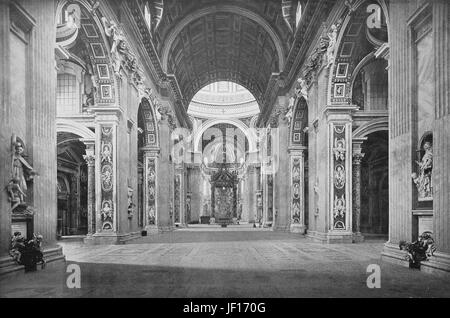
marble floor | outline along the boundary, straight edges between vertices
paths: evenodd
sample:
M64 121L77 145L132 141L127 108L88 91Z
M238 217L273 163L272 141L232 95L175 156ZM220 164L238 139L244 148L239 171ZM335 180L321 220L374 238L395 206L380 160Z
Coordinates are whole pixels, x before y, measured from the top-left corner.
M381 261L380 255L384 241L374 240L358 244L326 244L314 243L297 234L273 232L267 229L242 225L224 228L209 226L198 226L140 238L126 245L86 246L79 242L61 242L67 260L66 265L76 263L81 268L81 289L69 289L66 284L67 276L66 267L50 264L43 270L31 273L20 273L0 278L0 297L7 297L294 297L450 297L450 280ZM369 289L366 284L368 275L366 271L368 264L379 264L381 268L381 289Z

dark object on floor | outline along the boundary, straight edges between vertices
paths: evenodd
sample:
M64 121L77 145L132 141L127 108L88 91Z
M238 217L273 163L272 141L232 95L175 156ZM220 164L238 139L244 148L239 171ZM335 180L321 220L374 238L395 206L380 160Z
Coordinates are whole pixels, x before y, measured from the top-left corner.
M41 264L41 268L44 268L46 264L41 248L42 241L43 239L42 235L38 235L34 234L32 240L27 240L22 236L20 232L15 232L13 236L11 241L11 245L10 254L18 264L25 266L25 272L33 271L37 271L37 264Z
M141 236L147 236L147 231L146 230L142 230L141 232Z
M402 241L399 242L399 248L407 252L406 258L409 262L409 268L415 268L420 269L421 261L427 261L431 255L432 256L436 249L434 244L434 240L432 237L432 232L426 231L420 235L418 240L414 242L410 242Z
M33 271L37 271L37 264L41 264L41 268L45 268L45 261L41 250L41 246L42 236L38 235L38 236L35 235L32 240L27 241L22 251L21 262L25 267L25 272Z
M208 216L200 216L200 223L203 224L209 224L210 222L210 217Z

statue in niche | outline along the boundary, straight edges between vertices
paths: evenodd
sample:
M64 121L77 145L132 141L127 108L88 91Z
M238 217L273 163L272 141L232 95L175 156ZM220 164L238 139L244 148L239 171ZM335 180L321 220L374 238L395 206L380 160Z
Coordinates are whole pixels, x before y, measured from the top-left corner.
M425 142L423 147L425 151L425 153L422 158L420 162L416 161L419 167L419 174L415 173L412 173L412 178L418 190L419 197L419 201L425 201L432 200L432 177L433 159L432 146L431 142Z
M37 174L31 165L23 158L24 146L23 141L19 138L14 135L13 134L11 143L12 151L12 162L11 179L6 187L9 197L11 204L11 210L13 211L21 206L25 209L28 207L24 199L26 195L28 187L26 183L32 181L35 175Z

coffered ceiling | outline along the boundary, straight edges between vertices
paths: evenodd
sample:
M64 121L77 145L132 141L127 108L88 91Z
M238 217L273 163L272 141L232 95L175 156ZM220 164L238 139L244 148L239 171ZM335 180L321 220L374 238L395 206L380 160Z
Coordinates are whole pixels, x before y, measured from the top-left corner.
M258 101L262 98L272 73L278 73L282 70L284 61L292 41L292 31L284 19L282 13L281 1L259 1L255 0L247 1L235 1L203 0L199 1L177 0L164 1L164 12L158 26L153 32L153 40L165 72L175 76L184 98L188 103L199 90L207 84L218 81L232 81L246 87Z

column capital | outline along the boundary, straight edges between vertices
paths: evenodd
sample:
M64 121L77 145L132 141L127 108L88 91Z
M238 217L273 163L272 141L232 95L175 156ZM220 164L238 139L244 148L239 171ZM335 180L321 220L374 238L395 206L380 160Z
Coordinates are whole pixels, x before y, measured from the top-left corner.
M87 155L83 155L83 158L86 162L88 166L94 166L95 162L95 155L93 154L85 154Z
M139 148L139 151L142 151L144 157L156 157L158 156L160 152L160 148L158 147L144 147L146 146Z
M305 146L292 146L288 148L288 151L289 155L293 156L297 155L299 156L303 156L305 151L306 151L309 149Z
M362 144L366 139L367 141L367 137L362 137L364 138L356 138L352 139L352 150L353 164L358 165L360 164L365 154L363 153L362 152Z
M86 146L86 150L90 149L94 149L95 147L95 139L81 138L80 141Z
M361 163L361 161L365 155L364 153L360 152L358 153L353 153L353 164L356 165L360 165Z

